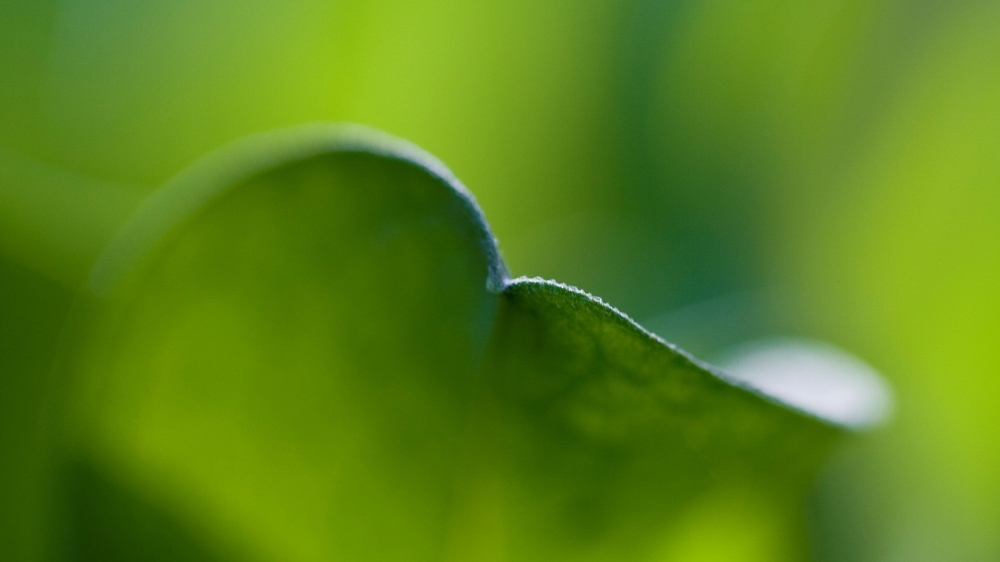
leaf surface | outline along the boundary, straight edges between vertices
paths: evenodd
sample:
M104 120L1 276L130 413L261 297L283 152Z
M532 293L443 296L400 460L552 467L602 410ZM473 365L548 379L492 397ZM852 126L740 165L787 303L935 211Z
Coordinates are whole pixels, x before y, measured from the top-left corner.
M70 512L82 514L68 530L67 550L74 559L134 558L138 535L168 519L169 534L181 530L219 560L655 560L677 519L702 498L727 489L752 498L750 514L788 512L838 430L835 426L724 377L646 331L599 299L555 282L509 278L492 235L472 196L439 162L410 145L363 129L315 125L256 137L211 156L153 195L119 234L96 265L77 315L63 441ZM138 508L156 513L128 518L104 516Z

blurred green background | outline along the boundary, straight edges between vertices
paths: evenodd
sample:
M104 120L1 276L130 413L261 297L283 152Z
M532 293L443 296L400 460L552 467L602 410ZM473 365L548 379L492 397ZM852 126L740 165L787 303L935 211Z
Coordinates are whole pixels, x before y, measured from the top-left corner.
M833 342L877 366L894 385L899 409L891 426L848 442L831 458L809 503L812 555L818 561L996 560L1000 555L1000 188L1000 5L994 2L923 0L623 0L389 1L285 0L0 0L0 501L0 560L31 560L42 532L34 527L34 415L42 406L45 379L74 290L104 242L141 197L207 151L252 132L319 120L360 122L408 139L439 156L475 194L493 227L512 273L557 279L599 295L654 331L708 359L743 341L770 335L808 336ZM26 173L47 189L72 191L73 205L25 214L18 185ZM74 239L72 252L44 237L55 230Z

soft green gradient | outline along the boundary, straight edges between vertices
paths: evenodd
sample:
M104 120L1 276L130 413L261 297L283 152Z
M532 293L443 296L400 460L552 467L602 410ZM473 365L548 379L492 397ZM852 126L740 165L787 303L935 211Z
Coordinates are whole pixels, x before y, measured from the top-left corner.
M444 159L475 192L489 216L514 274L540 275L588 288L671 340L710 356L759 335L804 335L832 340L882 369L901 393L895 425L846 449L829 469L816 495L814 545L819 560L993 559L998 553L997 472L996 307L996 91L997 13L992 3L972 0L826 0L802 4L783 0L667 0L494 2L260 1L0 0L0 252L3 415L3 453L0 559L32 559L31 498L21 480L34 474L29 456L46 377L72 293L91 258L132 203L207 151L248 133L315 120L359 121L409 138ZM738 518L743 500L722 498L678 526L689 541L663 550L676 557L726 558L702 530ZM107 185L125 189L119 203L104 207L88 195ZM765 525L747 544L775 544Z

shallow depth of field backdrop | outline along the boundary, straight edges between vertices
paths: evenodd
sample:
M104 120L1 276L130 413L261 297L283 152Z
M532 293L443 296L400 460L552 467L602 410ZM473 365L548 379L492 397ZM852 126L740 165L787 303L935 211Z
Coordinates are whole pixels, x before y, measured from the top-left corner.
M775 335L812 337L846 348L879 369L896 388L897 412L889 427L845 441L823 471L809 505L813 558L822 561L996 560L1000 555L1000 7L996 2L921 0L517 0L465 2L449 0L0 0L0 179L27 159L79 175L119 184L124 208L212 148L253 132L318 120L360 122L409 139L442 159L475 194L493 227L513 274L539 275L584 287L661 335L710 360L746 339ZM9 216L0 220L0 308L0 560L33 560L41 531L33 526L33 441L24 424L41 405L44 378L84 266L42 245L25 247L26 236ZM109 233L84 232L79 245L100 244ZM80 199L79 214L109 212Z

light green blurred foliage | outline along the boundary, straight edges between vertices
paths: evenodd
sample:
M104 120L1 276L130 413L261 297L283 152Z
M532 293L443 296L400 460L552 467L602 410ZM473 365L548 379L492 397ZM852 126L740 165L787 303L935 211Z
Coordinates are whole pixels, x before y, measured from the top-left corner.
M888 560L934 560L960 553L963 560L988 560L997 557L1000 495L995 476L1000 468L998 398L996 338L1000 332L996 287L1000 269L996 249L1000 239L1000 180L997 64L1000 60L996 9L974 11L947 21L927 47L897 106L886 116L868 152L826 185L850 194L817 215L818 221L797 223L803 236L794 245L786 264L808 294L817 327L876 356L893 378L905 407L893 429L870 442L854 478L874 480L883 506L878 551Z

